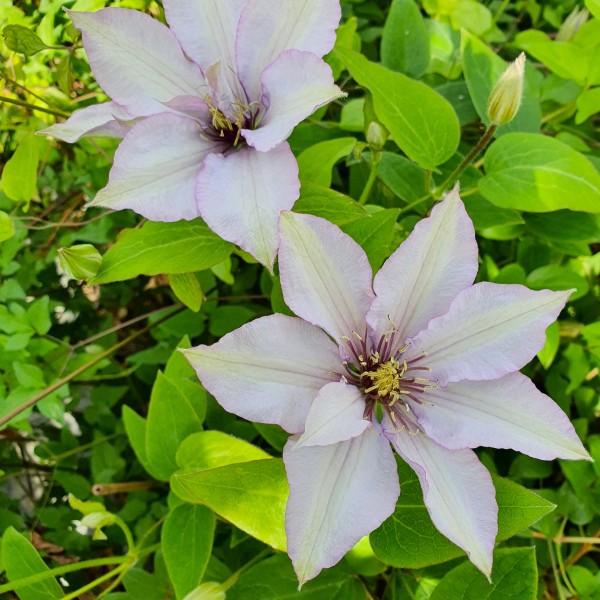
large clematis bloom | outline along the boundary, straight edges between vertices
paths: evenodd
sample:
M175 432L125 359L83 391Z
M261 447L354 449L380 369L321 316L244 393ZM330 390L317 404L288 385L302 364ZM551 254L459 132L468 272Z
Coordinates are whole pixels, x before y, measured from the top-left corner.
M470 560L489 577L497 528L497 507L492 479L471 448L483 446L515 449L542 460L590 458L564 412L519 371L544 345L546 327L556 319L571 292L533 291L521 285L500 285L484 282L472 285L479 266L473 226L455 190L420 223L374 278L364 251L337 227L320 218L286 212L281 217L280 275L285 301L300 319L277 314L256 320L231 333L212 346L200 346L185 352L202 382L226 410L253 421L278 424L292 434L283 453L290 489L286 515L287 548L301 583L316 576L321 569L335 564L357 541L380 525L394 510L400 490L392 446L419 476L428 512L439 531L468 553Z
M271 269L278 249L277 227L280 211L290 209L299 195L298 165L286 141L295 126L320 107L344 94L334 84L331 68L321 59L335 44L335 32L341 16L339 0L164 0L163 4L170 29L140 11L109 7L94 13L69 12L74 24L82 32L84 46L97 81L113 101L80 110L64 123L41 131L72 143L84 135L106 135L124 138L116 153L108 184L90 204L117 209L129 208L154 221L190 220L201 216L218 235L242 247Z

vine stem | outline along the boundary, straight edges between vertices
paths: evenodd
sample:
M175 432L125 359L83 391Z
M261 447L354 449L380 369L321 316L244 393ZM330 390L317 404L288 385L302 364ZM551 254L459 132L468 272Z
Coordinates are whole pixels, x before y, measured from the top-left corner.
M62 566L26 577L9 582L0 586L0 594L31 585L35 584L50 578L55 577L85 569L108 565L123 564L130 558L126 556L117 556L115 557L101 558L84 561Z
M101 353L71 373L56 382L6 415L0 419L0 427L5 425L14 418L66 384L96 364L100 362L142 335L181 312L186 308L180 307L164 317L148 325L139 331L134 333Z
M381 158L380 152L374 152L371 163L370 173L364 188L358 201L360 205L365 205L370 197L372 190L377 179L379 165Z
M479 141L454 170L444 181L444 182L435 188L432 193L434 198L439 199L444 192L457 181L459 177L464 171L468 167L484 148L488 145L497 129L497 125L492 124L487 129Z
M66 114L61 111L52 110L19 100L3 96L0 96L0 102L3 102L42 112L63 118L67 118L71 115Z

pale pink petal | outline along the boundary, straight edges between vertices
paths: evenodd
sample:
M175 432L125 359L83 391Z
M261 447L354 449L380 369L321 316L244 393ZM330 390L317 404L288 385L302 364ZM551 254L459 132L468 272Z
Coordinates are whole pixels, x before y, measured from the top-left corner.
M194 119L202 123L208 123L210 116L208 106L204 98L197 96L193 96L181 95L183 96L178 96L167 102L164 102L164 105L168 111Z
M367 316L367 321L378 337L394 329L399 332L399 339L403 342L407 337L415 335L424 328L431 319L444 314L458 293L473 283L478 269L478 252L473 225L465 210L457 189L447 195L446 199L434 208L430 217L417 223L412 233L400 247L384 264L374 279L375 298Z
M261 72L285 50L293 49L311 52L319 57L323 56L333 48L336 38L336 32L342 14L339 0L260 0L248 0L239 21L236 46L238 73L248 95L249 101L261 101Z
M235 36L241 12L247 0L195 0L191 1L177 0L164 0L163 4L167 21L180 42L187 55L205 70L211 65L221 59L229 70L235 70L236 65L234 56Z
M294 449L295 439L290 439L284 449L284 458L290 490L286 513L287 548L299 580L301 584L317 576L320 571L335 564L363 537L379 526L393 512L400 492L396 464L388 439L370 428L360 436L350 440L327 446L313 446Z
M442 385L463 380L483 380L494 379L518 370L528 363L545 344L545 329L555 321L572 291L553 292L548 290L534 291L520 285L501 285L483 282L462 291L452 303L446 314L431 321L427 329L423 330L413 339L409 352L411 357L426 352L429 356L422 362L434 372L428 378L437 380Z
M320 446L333 444L356 437L361 434L371 425L370 421L363 418L366 404L364 393L356 387L342 382L334 382L326 385L320 390L312 405L306 421L304 434L300 438L295 448L297 450L303 446Z
M196 191L200 213L210 227L223 238L240 246L267 267L272 270L278 247L278 224L280 212L291 208L299 196L300 187L297 162L288 144L284 143L266 154L247 147L227 155L213 155L206 159L197 180Z
M185 57L177 40L170 30L158 21L139 11L120 8L106 8L94 13L82 12L68 12L75 26L82 32L84 47L94 74L102 88L111 98L139 117L166 111L163 103L182 95L202 95L202 90L206 89L200 69Z
M228 334L213 346L199 346L183 352L196 371L203 385L226 410L251 421L279 424L288 432L299 433L304 430L304 425L312 403L321 388L330 382L339 380L340 359L336 347L322 331L300 319L277 314L255 320Z
M72 114L64 123L55 124L37 132L40 135L46 135L54 137L69 143L74 143L84 136L90 136L120 138L124 137L129 130L135 117L122 107L114 102L106 102L81 109Z
M492 381L466 381L450 384L445 388L436 388L428 391L422 398L433 405L412 406L420 425L427 435L443 446L450 449L473 448L483 446L498 448L510 448L542 460L552 460L558 458L575 460L588 459L589 455L581 443L567 416L553 400L538 390L529 378L517 372Z
M107 186L99 192L90 204L115 209L131 209L149 219L159 221L191 220L199 216L195 195L195 182L203 160L210 152L221 152L224 146L203 140L197 121L166 113L145 118L131 129L117 150Z
M371 286L372 271L366 255L360 246L333 224L322 218L286 212L281 215L279 261L282 289L286 303L295 313L310 322L324 328L339 344L344 336L351 337L353 333L364 334L366 327L364 316L373 298Z
M277 59L263 71L261 78L264 94L264 102L267 109L266 114L256 130L243 130L242 134L248 143L261 151L267 151L280 143L290 135L294 127L320 107L344 95L334 83L331 68L321 59L312 53L292 50L282 52Z
M397 432L394 445L400 454L414 470L419 478L423 492L425 504L436 528L451 541L464 550L473 564L489 578L492 567L492 557L497 531L497 519L498 511L495 495L495 490L489 473L471 450L446 450L422 434L412 435L406 432Z

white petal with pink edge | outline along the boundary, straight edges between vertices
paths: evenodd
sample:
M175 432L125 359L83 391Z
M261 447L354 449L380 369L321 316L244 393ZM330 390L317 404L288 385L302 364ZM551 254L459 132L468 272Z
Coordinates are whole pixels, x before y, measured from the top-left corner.
M94 13L82 12L68 12L75 26L82 32L84 46L95 77L105 92L115 101L137 116L143 116L165 112L164 103L180 95L202 95L205 85L200 69L185 57L177 40L170 30L158 21L140 11L121 8L106 8Z
M458 188L447 195L445 200L434 207L430 217L419 222L410 235L385 263L374 278L374 289L376 296L366 318L378 337L393 329L398 330L401 342L425 328L431 319L444 314L458 293L473 283L478 269L478 252L473 225L458 194Z
M412 341L408 356L418 355L425 351L428 355L423 364L432 369L429 379L436 379L442 385L463 380L484 380L495 379L520 369L532 359L545 343L545 329L556 320L572 291L553 292L548 290L534 291L520 285L502 285L482 282L464 290L455 298L446 314L431 321L426 329L420 332Z
M301 584L317 576L321 570L335 564L363 537L375 529L393 512L400 492L396 462L388 440L372 428L358 437L334 445L305 447L294 450L296 439L290 439L284 449L284 458L290 489L290 494L286 511L286 530L288 551Z
M344 336L351 337L354 333L365 334L366 324L364 317L373 298L371 286L372 271L365 253L358 244L334 225L322 218L286 212L282 214L280 223L281 237L279 260L282 290L287 304L298 315L310 322L324 328L339 344Z
M450 449L473 448L483 446L498 448L510 448L542 460L552 460L558 458L575 460L589 459L589 455L583 446L567 416L553 400L538 390L530 379L517 372L492 381L465 381L449 384L444 388L434 388L423 394L423 400L432 403L413 407L419 423L427 435L443 446Z
M85 136L123 138L133 124L134 116L115 102L106 102L81 109L72 114L64 123L55 124L37 132L38 134L51 136L69 143L74 143Z
M222 145L202 140L197 122L188 118L166 113L145 118L131 129L117 150L107 186L98 193L90 205L101 206L117 210L130 209L154 221L166 221L191 220L199 216L195 195L195 182L203 160L209 153L221 151Z
M171 29L181 44L187 55L204 69L221 59L229 71L235 70L235 37L241 12L247 0L163 0L165 15Z
M339 378L334 372L339 370L340 362L336 347L320 329L298 318L276 314L255 320L228 334L213 346L200 346L183 352L196 371L203 385L226 410L248 420L264 423L278 424L290 433L302 433L312 403L322 387Z
M238 73L251 102L261 101L261 72L284 51L292 49L311 52L321 58L333 48L336 38L336 32L342 14L339 0L267 0L248 0L240 17L236 43L236 53Z
M223 238L240 246L272 271L278 247L278 223L281 210L290 210L300 194L297 162L288 144L284 143L269 152L262 153L247 147L226 155L214 155L207 158L198 176L196 187L197 200L200 213L210 227Z
M492 570L492 557L497 531L497 520L498 510L495 495L495 490L490 475L472 450L446 450L422 434L412 435L406 432L397 432L394 445L400 454L414 470L419 478L423 492L425 504L436 528L451 541L464 550L473 564L489 578Z
M264 70L261 77L264 93L264 101L267 108L266 114L256 130L243 130L242 134L250 145L261 151L267 151L285 140L292 132L294 127L320 107L345 95L334 83L331 68L321 59L312 53L293 50L287 50L280 54L278 58Z
M295 451L304 446L322 446L336 443L356 437L361 434L372 424L363 417L366 405L363 391L354 386L341 381L325 385L314 400L307 418L304 433L298 441Z

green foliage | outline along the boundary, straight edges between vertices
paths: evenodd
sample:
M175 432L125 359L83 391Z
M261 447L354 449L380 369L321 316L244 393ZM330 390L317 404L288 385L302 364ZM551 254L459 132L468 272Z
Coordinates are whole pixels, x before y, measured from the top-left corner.
M585 3L458 0L344 0L335 50L325 57L347 97L319 110L296 128L289 141L299 164L302 190L293 210L329 219L361 245L376 270L457 180L477 233L481 259L478 280L544 289L574 289L566 310L547 330L545 347L523 371L570 416L596 463L542 461L504 450L475 450L493 474L500 509L498 542L491 585L431 523L416 476L403 462L399 466L402 491L395 513L335 565L299 590L285 547L284 515L288 489L281 453L289 435L278 426L248 423L224 411L201 384L179 348L212 343L244 323L274 312L292 314L284 301L277 269L271 275L246 253L221 239L203 222L148 223L130 211L110 212L84 206L105 186L119 140L87 137L72 145L35 135L40 130L106 98L93 76L79 37L63 7L91 12L109 5L144 11L163 20L163 4L154 0L0 2L2 92L0 96L0 504L0 596L25 600L103 596L109 600L224 600L279 600L298 597L316 600L591 599L600 598L600 577L595 559L600 525L600 437L598 430L600 378L600 259L600 2L585 0L589 15L576 31L566 18ZM477 146L487 127L486 103L498 76L522 49L528 54L523 101L514 120L495 131L488 145Z

